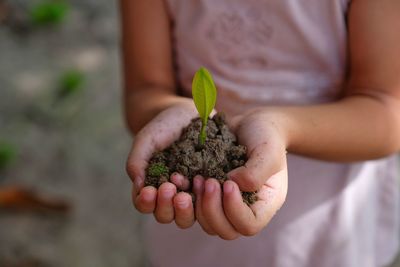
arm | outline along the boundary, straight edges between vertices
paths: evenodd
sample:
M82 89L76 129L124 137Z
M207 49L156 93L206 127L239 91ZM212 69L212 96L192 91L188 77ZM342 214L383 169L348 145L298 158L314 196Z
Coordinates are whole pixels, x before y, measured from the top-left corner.
M396 152L400 149L400 6L400 2L395 0L353 0L348 14L349 30L350 74L346 89L346 96L341 100L335 103L310 107L272 108L270 112L277 115L278 124L283 126L287 135L287 147L290 152L325 160L346 161L354 161L378 158Z
M400 2L396 0L353 0L348 15L349 49L350 71L344 98L336 102L322 105L283 107L266 107L251 111L247 114L233 118L231 122L240 142L249 148L249 159L245 166L232 171L228 175L233 181L225 181L223 195L212 178L200 184L202 202L195 207L202 207L200 212L207 222L212 234L217 234L226 239L235 239L239 235L254 235L267 225L269 221L284 202L287 189L287 172L285 150L318 159L340 161L356 161L378 158L400 151ZM242 202L239 188L244 191L258 191L259 200L249 208Z
M273 151L285 149L290 152L318 159L349 162L378 158L400 151L400 36L398 32L400 25L400 3L395 0L353 0L348 14L349 55L350 69L349 76L345 90L345 97L336 102L321 105L260 108L236 119L236 130L242 143L247 143L252 148L263 146L259 159L255 159L247 164L245 168L240 168L232 172L230 178L238 183L241 188L246 191L255 191L262 185L267 178L278 171L280 163L274 161L274 157L269 156ZM249 128L253 128L251 132L245 132ZM264 140L263 144L256 140ZM256 164L261 159L262 164Z
M175 184L165 182L159 189L149 186L144 187L145 169L153 153L166 147L179 137L181 129L188 124L197 114L193 102L189 99L176 96L176 86L174 78L169 18L163 0L120 0L122 19L123 50L125 87L124 95L126 120L130 130L135 134L133 145L126 165L128 173L133 182L132 199L135 206L141 213L153 213L159 223L168 223L175 221L179 227L184 228L190 227L194 222L194 211L191 196L184 192L177 193L176 185L184 178L170 177Z
M171 40L171 25L163 1L157 0L142 1L130 0L120 0L120 6L122 21L122 43L124 70L124 93L125 117L130 130L134 133L136 133L160 112L176 104L188 102L188 99L182 97L176 96L176 84L174 79Z

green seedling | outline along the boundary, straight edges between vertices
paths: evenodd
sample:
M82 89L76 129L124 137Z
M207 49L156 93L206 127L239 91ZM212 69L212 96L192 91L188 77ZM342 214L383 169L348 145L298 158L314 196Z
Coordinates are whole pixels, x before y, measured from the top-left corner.
M82 89L85 79L85 74L78 70L69 70L62 74L59 83L59 90L58 94L59 98L65 98L75 94Z
M0 170L2 170L9 166L11 163L16 157L16 148L11 144L7 142L4 142L0 141Z
M155 177L159 177L163 175L167 175L169 174L169 170L167 166L166 166L162 163L157 163L153 164L149 167L148 172L149 175Z
M206 133L207 122L216 102L217 93L216 88L211 75L208 70L202 67L196 73L193 79L192 88L192 94L195 105L197 109L202 122L201 130L199 136L199 145L203 146L205 142L207 134Z
M31 19L34 24L39 25L54 25L62 23L64 21L69 10L69 6L66 2L62 1L52 0L44 0L37 4L32 7L30 14Z

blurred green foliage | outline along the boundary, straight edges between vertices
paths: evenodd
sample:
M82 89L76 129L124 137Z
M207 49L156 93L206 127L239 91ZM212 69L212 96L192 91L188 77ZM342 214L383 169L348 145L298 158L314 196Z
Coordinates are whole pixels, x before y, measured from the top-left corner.
M17 151L15 147L15 146L8 142L2 141L0 141L0 170L2 170L9 166L16 157Z
M65 1L49 0L45 0L33 6L30 13L31 14L31 18L34 23L38 25L51 25L58 24L62 23L65 19L69 11L69 5Z
M78 70L74 69L66 71L62 74L59 83L59 88L58 97L62 99L70 96L73 95L82 90L85 80L85 74L82 72Z

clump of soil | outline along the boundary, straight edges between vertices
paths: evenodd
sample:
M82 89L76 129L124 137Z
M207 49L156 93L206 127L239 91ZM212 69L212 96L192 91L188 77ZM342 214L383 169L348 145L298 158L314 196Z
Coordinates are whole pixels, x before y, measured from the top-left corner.
M196 175L200 175L206 178L211 177L217 179L221 185L227 180L227 172L244 165L247 160L246 153L246 147L238 144L235 136L229 129L222 114L218 113L213 118L208 121L207 128L207 136L205 144L200 148L198 144L198 137L201 127L201 118L193 119L191 123L184 129L179 140L163 151L154 154L146 171L145 185L158 188L161 184L170 180L171 174L177 172L188 178L190 182L190 186L188 191L193 197L192 187L193 183L193 179ZM243 201L249 205L258 200L255 192L242 192Z

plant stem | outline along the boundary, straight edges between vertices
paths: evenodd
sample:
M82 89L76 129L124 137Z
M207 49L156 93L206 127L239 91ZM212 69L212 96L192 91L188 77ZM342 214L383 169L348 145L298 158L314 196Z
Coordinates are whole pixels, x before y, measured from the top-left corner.
M205 142L207 134L206 133L206 124L204 123L202 123L202 126L199 137L199 142L200 146L203 146Z

